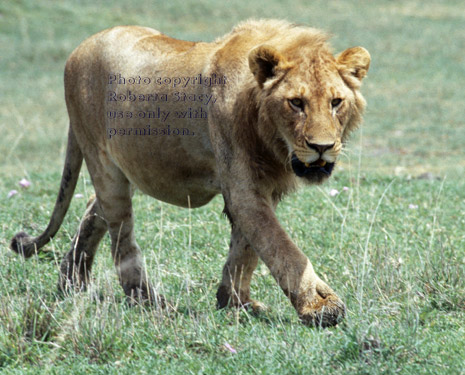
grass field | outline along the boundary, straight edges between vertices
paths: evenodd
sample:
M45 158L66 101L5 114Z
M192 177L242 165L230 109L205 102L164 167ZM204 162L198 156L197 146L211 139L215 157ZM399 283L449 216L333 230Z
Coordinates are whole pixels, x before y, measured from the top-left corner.
M84 0L79 2L63 1L6 0L0 4L0 374L12 374L336 374L465 374L465 152L464 92L465 82L465 8L462 1L289 1L237 1L233 3L205 0L186 2ZM178 38L209 41L229 31L234 24L249 17L275 17L322 28L334 34L332 43L337 51L356 44L366 47L372 55L372 66L362 91L369 102L363 128L354 135L333 178L321 187L306 188L284 200L278 210L278 218L299 247L309 256L318 272L348 304L348 318L336 328L321 330L301 326L294 311L263 264L256 269L252 294L271 308L257 317L243 311L215 310L215 295L228 247L230 226L221 214L222 200L219 196L205 208L188 211L135 194L136 236L144 254L150 280L177 307L175 312L126 305L110 257L109 238L104 239L97 258L90 291L64 298L55 295L59 261L68 248L93 186L84 170L76 191L84 198L75 198L61 230L42 255L25 261L8 250L9 240L20 229L35 235L46 227L57 194L65 149L68 118L63 97L63 68L68 54L85 38L102 29L119 24L138 24L153 27ZM17 184L24 177L33 184L25 190ZM340 192L335 197L328 193L334 188ZM13 188L19 193L7 198Z

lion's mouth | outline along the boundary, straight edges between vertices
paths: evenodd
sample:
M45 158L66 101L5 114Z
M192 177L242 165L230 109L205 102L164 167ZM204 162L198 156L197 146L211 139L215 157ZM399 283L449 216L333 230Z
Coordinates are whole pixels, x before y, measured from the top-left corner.
M292 168L295 174L299 177L303 177L312 180L316 179L319 180L330 176L334 167L335 163L329 163L323 160L324 159L319 159L314 162L310 163L304 163L298 159L294 153L291 160Z

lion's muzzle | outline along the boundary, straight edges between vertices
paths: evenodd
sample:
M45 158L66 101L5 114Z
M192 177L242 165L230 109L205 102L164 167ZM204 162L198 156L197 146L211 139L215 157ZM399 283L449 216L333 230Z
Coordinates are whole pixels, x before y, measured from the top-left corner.
M304 163L298 159L298 157L293 153L291 161L292 168L295 174L300 177L304 178L312 182L319 182L326 178L330 176L333 170L335 163L330 163L320 158L314 162L310 163Z

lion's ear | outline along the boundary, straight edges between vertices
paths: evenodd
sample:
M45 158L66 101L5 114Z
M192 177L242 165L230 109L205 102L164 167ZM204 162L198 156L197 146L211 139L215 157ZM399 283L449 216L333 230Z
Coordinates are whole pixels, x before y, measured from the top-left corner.
M277 72L276 68L280 65L284 65L285 61L284 57L273 47L266 45L262 45L255 48L249 53L248 60L250 69L261 88L265 81L275 76Z
M371 59L369 52L365 48L361 47L354 47L345 50L336 57L336 59L340 67L340 73L344 76L348 76L357 78L359 82L365 77L368 71L370 65Z

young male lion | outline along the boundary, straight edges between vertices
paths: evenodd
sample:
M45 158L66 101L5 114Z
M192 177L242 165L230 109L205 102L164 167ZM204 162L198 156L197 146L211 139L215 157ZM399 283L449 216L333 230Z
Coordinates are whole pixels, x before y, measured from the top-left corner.
M358 90L370 64L369 52L360 47L350 48L334 57L327 43L327 36L318 30L275 20L253 20L242 23L225 36L211 43L180 41L144 27L116 27L99 33L84 41L69 57L65 70L65 93L70 122L66 159L59 193L50 222L44 233L34 238L20 231L11 241L11 248L27 258L38 252L57 232L69 206L84 158L95 188L96 198L90 201L70 250L62 260L59 287L64 290L85 288L99 242L107 231L111 235L112 253L121 285L130 301L149 300L162 302L147 280L133 228L134 220L131 199L134 187L162 201L184 207L197 207L207 204L217 193L222 193L232 230L229 254L217 294L218 306L258 306L250 297L250 281L259 257L266 264L304 323L325 326L335 325L346 314L343 302L316 274L309 260L290 239L279 223L274 211L282 196L295 188L297 182L320 183L330 176L347 135L360 123L365 101Z

